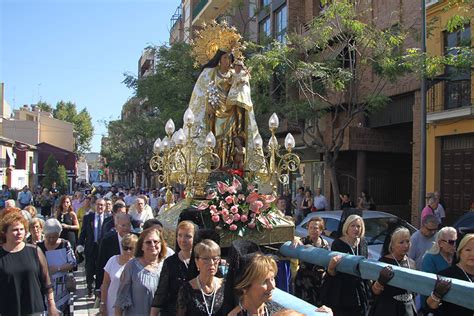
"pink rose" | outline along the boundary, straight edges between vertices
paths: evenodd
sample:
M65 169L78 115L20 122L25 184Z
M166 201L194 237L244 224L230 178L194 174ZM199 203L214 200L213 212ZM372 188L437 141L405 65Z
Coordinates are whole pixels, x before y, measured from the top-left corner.
M239 221L241 217L240 214L236 213L235 215L234 213L233 220L235 222Z
M232 232L233 231L237 230L237 225L233 224L232 225L231 224L229 228Z
M240 218L241 223L242 222L246 222L248 219L247 215L241 215Z
M212 212L216 212L217 210L217 209L216 205L211 205L210 208L211 213Z
M228 189L228 186L224 183L220 181L217 181L217 187L218 191L220 194L224 194Z
M228 216L229 214L229 210L227 209L222 209L221 214L224 216Z
M233 214L238 213L238 206L237 205L233 205L230 209Z
M220 219L218 215L213 215L211 218L212 221L216 223L220 221Z
M225 202L228 204L232 204L234 200L233 196L230 195L225 198Z
M254 229L256 225L255 222L251 222L247 225L250 229Z
M257 200L250 204L250 208L253 212L258 213L259 213L261 208L263 207L263 203L262 202Z
M275 201L276 197L275 199L275 196L271 195L265 195L264 198L265 199L265 203L268 203L269 204Z
M234 217L230 215L226 218L225 219L225 223L229 225L233 223L234 222L233 218Z
M233 187L237 190L241 190L242 186L239 180L235 178L234 177L232 184Z
M243 194L239 194L238 197L238 199L242 201L245 200L245 195Z
M209 200L211 200L215 198L216 196L216 192L212 191L214 192L210 192L207 196L206 199Z

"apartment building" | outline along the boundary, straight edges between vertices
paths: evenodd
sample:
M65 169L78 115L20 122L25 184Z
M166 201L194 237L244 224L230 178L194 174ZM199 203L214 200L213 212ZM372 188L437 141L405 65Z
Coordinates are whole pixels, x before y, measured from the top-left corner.
M472 70L461 71L448 67L435 79L429 82L427 97L427 155L426 186L427 192L440 191L446 208L447 222L451 223L457 218L471 209L474 202L474 123L473 91L474 87ZM467 46L472 48L472 29L473 19L461 29L451 32L446 30L447 21L455 14L466 14L455 7L447 7L449 0L430 0L427 9L427 20L431 27L431 35L427 39L427 52L432 55L456 54L454 47Z

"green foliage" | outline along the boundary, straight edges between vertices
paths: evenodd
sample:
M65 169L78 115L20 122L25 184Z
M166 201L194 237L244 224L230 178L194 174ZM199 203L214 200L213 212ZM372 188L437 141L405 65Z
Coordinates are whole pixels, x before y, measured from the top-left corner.
M37 108L39 108L41 111L53 113L53 108L48 103L41 101L36 104Z
M124 105L122 118L108 123L108 137L101 151L102 156L106 157L110 167L118 171L127 171L134 170L138 172L144 170L149 173L148 162L152 155L153 144L156 138L165 136L164 126L171 117L177 126L182 125L182 116L188 105L196 79L199 73L193 66L193 60L190 55L190 45L183 43L179 43L172 46L163 46L155 47L156 53L155 73L150 76L138 79L127 74L124 83L130 87L135 88L135 96Z
M67 173L65 168L63 165L59 165L57 161L52 154L48 158L43 168L43 171L45 175L41 182L42 186L48 188L52 187L53 182L56 182L57 186L61 193L65 193L67 188L68 183L67 178Z

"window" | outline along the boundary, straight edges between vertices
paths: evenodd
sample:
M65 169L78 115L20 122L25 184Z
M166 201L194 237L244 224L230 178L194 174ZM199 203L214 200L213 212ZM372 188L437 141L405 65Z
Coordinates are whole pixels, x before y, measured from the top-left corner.
M259 40L260 44L264 44L270 37L271 39L271 22L269 17L260 22L259 25Z
M452 55L454 56L459 54L459 47L469 47L471 44L471 32L470 25L466 25L464 28L453 32L444 32L444 55ZM470 70L464 71L460 70L453 67L446 67L446 74L451 75L457 72L458 74L457 79L466 79L470 78Z
M285 35L287 31L288 14L288 10L286 5L283 5L282 7L278 9L275 13L275 36L276 40L282 43L285 43Z
M261 8L265 7L269 5L270 5L271 1L272 0L261 0L260 5L261 3Z

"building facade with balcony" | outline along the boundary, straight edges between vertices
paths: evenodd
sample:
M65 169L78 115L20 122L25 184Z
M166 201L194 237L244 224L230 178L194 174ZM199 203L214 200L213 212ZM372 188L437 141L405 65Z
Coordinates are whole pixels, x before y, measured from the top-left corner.
M474 202L474 115L473 74L471 69L463 70L446 67L438 77L429 82L427 94L427 141L426 188L427 192L439 191L445 204L447 220L448 224L469 210ZM427 52L432 55L442 56L448 54L456 54L456 48L461 46L472 47L472 27L474 19L462 28L452 32L445 30L449 18L456 14L466 14L455 7L446 8L449 1L437 0L439 1L431 1L427 9L427 22L432 24L431 36L427 37Z
M355 203L362 190L368 190L374 199L378 209L389 211L416 223L421 208L418 204L420 137L419 129L420 83L415 76L407 76L397 82L387 84L382 92L391 99L386 107L369 115L357 117L345 132L343 145L336 164L340 192L350 193L352 199ZM325 7L317 0L302 1L282 0L259 0L257 9L258 39L263 45L266 38L273 39L284 42L285 33L296 31L302 33L307 31L312 20L324 11ZM376 25L381 31L402 25L411 25L411 35L401 49L421 46L418 40L421 28L420 21L421 8L420 3L406 0L394 2L360 1L360 21ZM323 154L314 147L310 148L305 146L300 136L294 135L303 161L299 176L293 178L292 189L302 186L314 189L321 186L324 196L333 199L329 174L329 170L325 167ZM366 96L376 81L374 74L369 74L360 82L359 93ZM329 138L332 129L325 127L332 123L329 117L319 121L320 127ZM341 55L345 54L344 47L335 47L331 53ZM289 130L279 131L283 136L287 131L294 132L299 129L287 124ZM287 95L295 95L294 91L287 91ZM307 121L299 124L313 124Z

